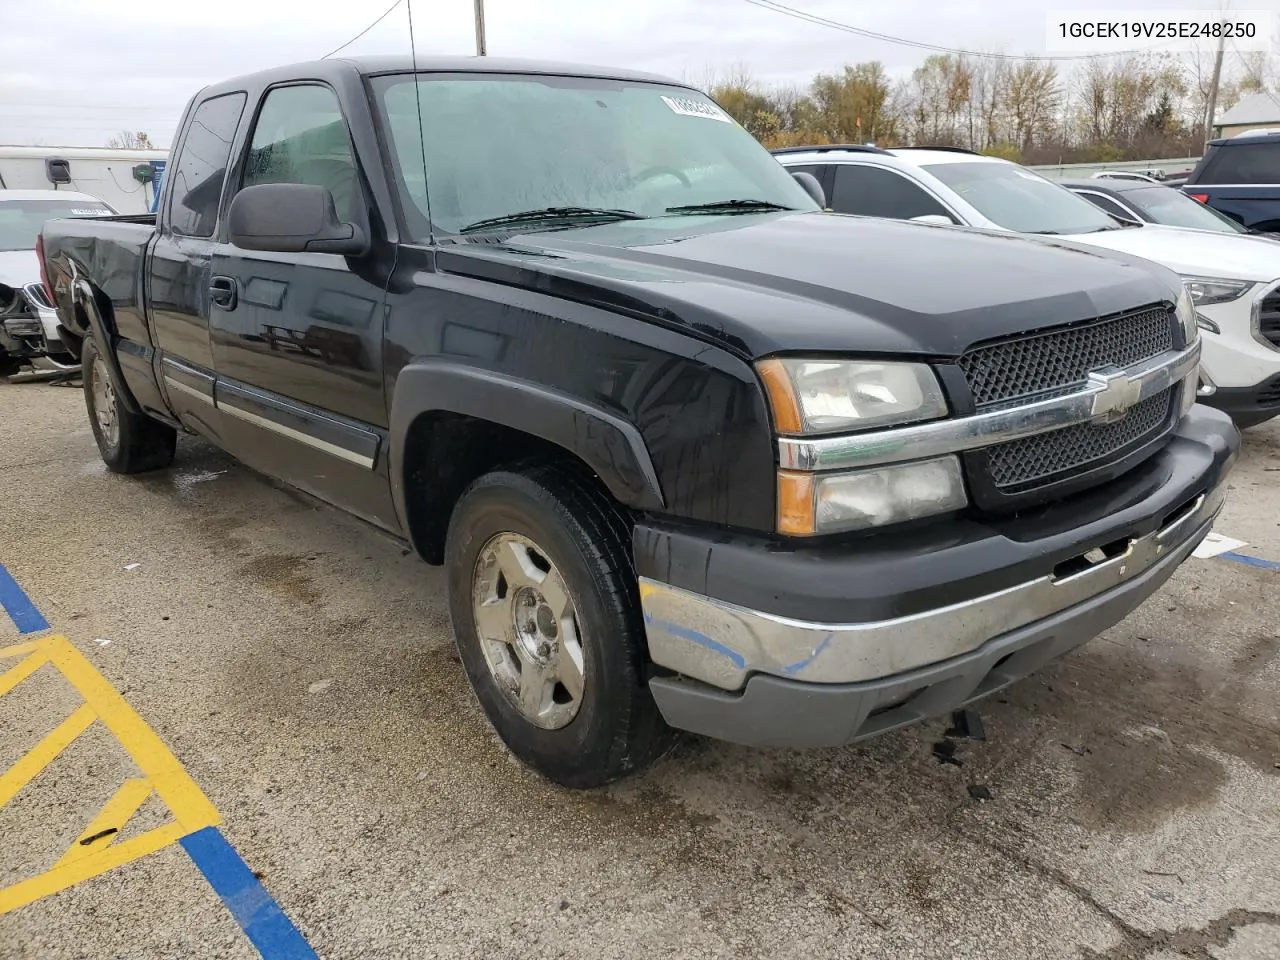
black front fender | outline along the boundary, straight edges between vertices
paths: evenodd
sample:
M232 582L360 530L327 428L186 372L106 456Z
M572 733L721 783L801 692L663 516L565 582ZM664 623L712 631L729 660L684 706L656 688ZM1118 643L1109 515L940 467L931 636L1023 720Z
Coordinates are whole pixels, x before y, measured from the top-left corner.
M424 414L444 412L469 416L535 436L560 447L584 461L620 503L638 510L661 511L666 504L650 455L637 427L615 414L562 392L495 372L446 361L421 360L402 368L395 382L390 415L390 467L393 497L398 515L408 517L405 500L405 443L415 419Z

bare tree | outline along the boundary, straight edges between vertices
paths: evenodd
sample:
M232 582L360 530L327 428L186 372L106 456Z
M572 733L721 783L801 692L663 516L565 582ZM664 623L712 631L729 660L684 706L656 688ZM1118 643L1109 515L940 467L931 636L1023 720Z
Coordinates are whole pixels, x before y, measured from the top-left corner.
M155 149L155 148L147 133L123 130L108 140L107 146L114 149Z

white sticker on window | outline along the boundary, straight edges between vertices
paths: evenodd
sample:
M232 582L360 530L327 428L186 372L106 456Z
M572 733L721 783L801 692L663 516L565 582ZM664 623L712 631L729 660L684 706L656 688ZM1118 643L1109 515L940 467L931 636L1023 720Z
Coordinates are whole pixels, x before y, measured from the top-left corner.
M713 104L693 99L663 95L661 99L674 113L685 116L698 117L732 123L732 119L726 114Z

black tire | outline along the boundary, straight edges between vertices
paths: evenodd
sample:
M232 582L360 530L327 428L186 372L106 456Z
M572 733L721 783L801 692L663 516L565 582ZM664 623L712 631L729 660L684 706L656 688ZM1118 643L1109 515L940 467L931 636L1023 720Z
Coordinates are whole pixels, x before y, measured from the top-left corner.
M94 362L99 356L96 345L91 339L85 341L81 359L83 388L91 427L103 461L113 473L134 474L168 467L173 461L176 449L176 430L168 425L142 415L132 413L124 407L114 389L105 391L115 425L114 439L99 420L98 399L103 393L97 390L96 376L98 371L105 373L105 367Z
M677 735L662 719L646 683L647 652L627 522L593 480L568 465L536 464L480 476L464 493L451 516L445 553L451 616L458 652L477 700L501 739L518 759L552 781L574 789L590 789L641 771L673 747ZM575 717L558 729L544 729L528 719L500 686L482 648L473 610L473 585L481 552L494 536L506 533L521 536L536 544L561 575L577 613L583 657L583 691Z

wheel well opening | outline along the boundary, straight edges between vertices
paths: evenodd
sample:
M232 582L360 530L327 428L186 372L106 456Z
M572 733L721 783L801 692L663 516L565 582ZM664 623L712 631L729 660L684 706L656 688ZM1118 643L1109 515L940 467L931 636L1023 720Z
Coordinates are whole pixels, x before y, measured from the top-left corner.
M420 415L410 427L405 443L404 472L405 505L410 538L416 550L428 564L443 564L445 540L452 511L462 493L472 481L491 471L529 461L556 462L579 468L588 478L596 476L582 459L554 443L518 430L468 415L437 411ZM609 494L601 482L600 489Z

